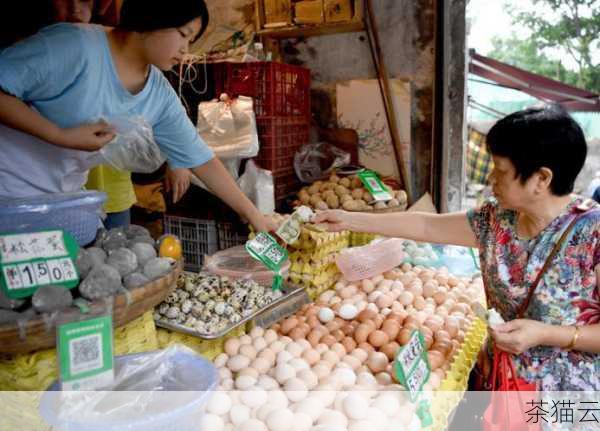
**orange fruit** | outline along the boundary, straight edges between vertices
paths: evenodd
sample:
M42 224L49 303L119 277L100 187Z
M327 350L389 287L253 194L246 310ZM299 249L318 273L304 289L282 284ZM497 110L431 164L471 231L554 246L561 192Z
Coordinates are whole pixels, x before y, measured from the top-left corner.
M182 255L182 248L180 240L174 236L170 235L164 237L160 243L159 250L159 257L169 257L177 260L181 259Z

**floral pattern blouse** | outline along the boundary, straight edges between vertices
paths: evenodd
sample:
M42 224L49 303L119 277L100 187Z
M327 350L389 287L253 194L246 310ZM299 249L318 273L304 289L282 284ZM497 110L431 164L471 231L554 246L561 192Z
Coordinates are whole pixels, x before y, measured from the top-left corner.
M584 200L576 195L562 213L534 238L524 239L518 236L516 227L517 221L516 212L502 209L494 198L489 199L479 208L468 212L467 216L478 241L482 272L485 284L489 307L497 310L506 321L515 319L518 309L525 300L529 287L534 281L556 242L573 219L582 212ZM524 318L536 320L552 325L588 325L600 322L600 298L594 269L600 261L600 206L592 204L592 209L581 216L536 289ZM525 379L538 384L538 389L547 391L600 390L600 355L576 351L566 351L558 348L538 346L518 356L514 360L518 374Z

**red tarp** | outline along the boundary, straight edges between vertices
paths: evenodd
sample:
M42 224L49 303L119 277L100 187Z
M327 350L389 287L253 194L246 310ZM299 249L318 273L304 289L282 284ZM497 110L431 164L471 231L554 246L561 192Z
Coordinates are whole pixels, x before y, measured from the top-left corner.
M469 72L502 85L524 92L544 101L558 103L568 110L573 111L600 112L600 95L536 74L518 68L491 58L483 56L471 50L469 62Z

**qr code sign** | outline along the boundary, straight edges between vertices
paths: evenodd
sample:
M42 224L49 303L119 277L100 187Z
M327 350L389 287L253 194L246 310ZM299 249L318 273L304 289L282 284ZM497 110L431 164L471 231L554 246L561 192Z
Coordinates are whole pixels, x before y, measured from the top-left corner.
M265 256L269 258L272 262L279 264L283 259L284 261L285 256L278 248L274 247L271 247L265 254Z
M102 338L100 334L94 334L70 340L69 345L70 343L70 369L72 374L79 374L103 368L102 342Z

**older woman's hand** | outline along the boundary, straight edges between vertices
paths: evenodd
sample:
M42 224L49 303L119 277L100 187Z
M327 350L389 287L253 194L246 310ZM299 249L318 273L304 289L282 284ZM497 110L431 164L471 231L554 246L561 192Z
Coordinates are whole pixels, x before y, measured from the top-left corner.
M518 319L499 325L492 327L489 331L499 349L514 354L520 354L531 348L544 344L545 336L550 328L545 324L541 322L527 319Z

